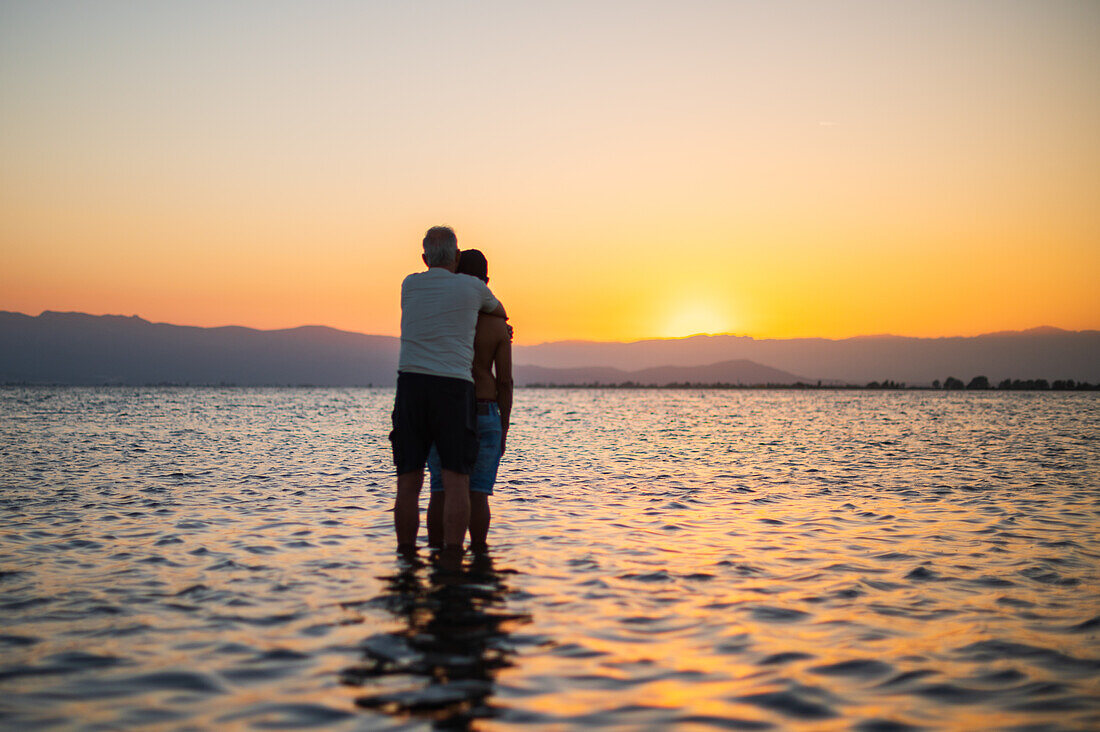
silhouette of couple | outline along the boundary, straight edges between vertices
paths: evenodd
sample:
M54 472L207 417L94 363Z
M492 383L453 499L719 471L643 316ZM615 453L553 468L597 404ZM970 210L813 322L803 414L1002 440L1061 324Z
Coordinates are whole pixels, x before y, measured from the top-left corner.
M512 403L511 333L504 308L488 288L487 261L479 250L459 252L454 230L439 226L429 229L423 240L423 260L428 269L405 277L401 291L401 343L391 439L397 476L397 491L394 519L399 551L414 552L419 525L419 499L426 464L431 474L428 514L428 545L461 552L468 527L473 550L485 550L490 520L489 497L493 491L498 466L505 447Z

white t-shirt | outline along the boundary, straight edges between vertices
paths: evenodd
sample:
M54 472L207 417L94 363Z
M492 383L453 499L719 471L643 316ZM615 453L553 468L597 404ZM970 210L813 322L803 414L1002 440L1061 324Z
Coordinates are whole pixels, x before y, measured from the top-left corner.
M472 381L473 341L479 312L491 312L499 303L486 284L476 277L453 273L443 268L435 267L407 276L403 281L401 291L401 342L398 371L456 378Z

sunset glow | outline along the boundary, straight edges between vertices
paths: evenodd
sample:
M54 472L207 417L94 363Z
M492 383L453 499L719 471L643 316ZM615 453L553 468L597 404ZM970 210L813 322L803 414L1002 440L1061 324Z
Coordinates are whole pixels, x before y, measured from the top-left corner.
M0 310L136 314L156 322L277 328L317 323L366 333L397 333L399 280L420 267L419 241L428 225L454 225L461 247L480 247L489 258L491 286L509 308L519 344L562 339L628 340L721 331L759 336L960 335L1047 325L1070 329L1100 328L1100 214L1095 203L1100 185L1100 5L1093 3L984 3L629 3L467 4L405 3L1 3L0 31Z
M702 298L693 298L689 296L669 304L667 317L657 335L668 338L674 338L700 334L709 334L726 333L736 330L729 317L722 313L718 307Z

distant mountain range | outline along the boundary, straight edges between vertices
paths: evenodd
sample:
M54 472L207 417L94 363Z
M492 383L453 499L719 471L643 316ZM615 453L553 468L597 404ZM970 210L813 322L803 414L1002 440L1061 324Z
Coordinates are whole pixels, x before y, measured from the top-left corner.
M534 384L613 384L632 383L646 386L689 383L720 384L741 384L745 385L809 383L811 379L759 364L746 359L740 359L699 366L660 366L637 370L628 370L611 367L592 367L552 368L535 365L516 365L517 381L523 385Z
M598 364L607 368L643 369L661 366L691 366L744 359L814 380L859 384L887 380L923 385L952 376L966 380L983 374L995 383L1003 379L1070 379L1095 383L1100 380L1100 330L1068 331L1045 326L1028 330L1000 332L970 337L918 338L887 335L865 336L834 340L821 338L765 339L729 335L699 336L670 340L647 340L628 343L601 343L578 341L566 341L516 348L515 362L564 369L578 368Z
M317 326L265 331L241 327L206 328L152 323L138 317L102 316L47 311L36 317L0 311L0 382L80 384L184 384L293 385L306 384L323 386L393 384L400 341L395 337L366 335Z
M627 382L649 385L673 383L786 384L802 382L833 384L890 380L922 385L951 376L967 380L980 373L995 382L1004 378L1040 378L1100 382L1100 331L1065 331L1050 327L1031 330L952 338L912 338L893 336L871 336L843 339L758 339L727 335L617 343L570 341L514 347L517 384L615 384ZM202 328L149 322L141 318L46 311L37 317L0 310L0 383L316 385L321 386L393 385L400 342L396 337L367 335L318 326L265 331L241 327Z

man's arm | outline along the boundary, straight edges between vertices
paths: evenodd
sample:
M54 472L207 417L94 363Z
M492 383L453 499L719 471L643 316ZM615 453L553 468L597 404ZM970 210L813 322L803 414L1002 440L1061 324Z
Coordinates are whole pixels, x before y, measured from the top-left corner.
M513 393L511 338L505 323L500 323L501 336L494 354L494 369L497 392L497 401L501 416L502 431L501 446L501 453L505 451L507 435L510 423L510 414L512 409Z
M502 318L506 320L508 316L507 315L503 306L498 300L497 304L495 309L491 311L482 311L488 315Z

